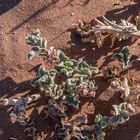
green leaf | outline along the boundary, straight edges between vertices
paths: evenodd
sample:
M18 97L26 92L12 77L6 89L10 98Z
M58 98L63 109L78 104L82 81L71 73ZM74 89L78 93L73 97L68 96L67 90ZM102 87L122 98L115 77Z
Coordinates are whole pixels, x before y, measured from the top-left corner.
M41 48L46 48L47 46L47 40L45 39L42 41Z
M70 67L74 66L73 65L73 62L71 61L66 61L65 64L65 66Z
M109 120L110 118L106 116L104 116L101 121L100 124L101 127L104 128L108 126L109 124Z
M125 111L121 111L120 113L120 117L121 117L126 121L130 120L129 119L129 116Z
M41 77L45 75L48 75L50 73L46 70L44 69L46 68L42 67L40 69L39 67L38 73L39 77Z
M81 63L81 68L90 68L88 64L84 61L84 62Z
M123 62L124 58L124 55L121 53L117 53L112 56L113 59L117 59L118 61Z
M40 37L40 30L38 28L36 31L32 33L34 36Z
M99 114L95 116L95 118L94 122L97 124L99 124L102 119L103 118L101 114Z
M81 68L80 73L81 75L88 76L90 79L92 75L92 72L89 70L91 69L85 68Z
M61 62L65 62L69 59L63 52L59 50L58 53L58 54L57 58L59 63Z
M128 46L127 46L123 48L121 52L122 54L128 56L129 55L129 51Z
M73 70L73 68L69 67L65 67L67 68L61 69L61 72L67 74L65 75L69 77L72 76Z
M120 117L121 116L118 115L110 117L109 122L109 123L113 124L117 123L120 119Z

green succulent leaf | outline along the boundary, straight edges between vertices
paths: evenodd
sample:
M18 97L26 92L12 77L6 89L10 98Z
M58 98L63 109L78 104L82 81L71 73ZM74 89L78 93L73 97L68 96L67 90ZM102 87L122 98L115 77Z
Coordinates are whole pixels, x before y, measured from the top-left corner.
M100 124L100 125L102 128L106 128L109 124L109 120L110 118L106 116L104 116L101 121Z
M74 66L73 65L73 62L71 61L66 61L65 64L65 66L70 67Z
M50 73L46 70L45 69L44 67L40 67L38 70L38 74L40 78L41 77L45 75L48 75Z
M128 56L129 55L129 51L128 46L127 46L123 48L121 52L123 55Z
M38 28L36 31L31 34L35 35L33 36L40 37L40 30Z
M120 116L119 115L115 115L115 116L110 117L109 122L110 124L114 124L118 122L120 120Z
M117 59L118 61L123 62L124 58L124 55L121 53L117 53L112 56L113 59Z
M102 119L103 118L101 114L99 114L95 116L95 118L94 122L97 124L99 124Z
M66 67L62 69L61 68L61 72L66 74L67 78L68 77L72 76L73 70L73 68L71 67Z
M81 68L90 68L90 67L85 61L81 63Z
M58 53L58 54L57 58L59 63L64 62L65 62L69 59L63 52L59 50Z
M129 115L124 111L121 111L120 114L121 117L126 121L130 120L129 119Z
M81 68L80 73L80 74L88 77L91 78L92 74L92 71L88 68L84 67L86 68Z

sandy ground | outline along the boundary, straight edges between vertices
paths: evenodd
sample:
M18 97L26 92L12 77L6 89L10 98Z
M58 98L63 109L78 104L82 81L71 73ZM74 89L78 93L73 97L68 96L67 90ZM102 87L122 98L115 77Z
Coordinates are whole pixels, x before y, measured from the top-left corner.
M104 15L110 19L119 21L121 18L128 19L133 22L136 15L139 15L140 9L140 4L137 0L132 6L129 0L123 0L122 2L123 6L113 6L117 0L33 0L0 0L0 98L9 97L19 97L28 94L37 93L37 90L32 88L27 82L35 76L35 72L31 70L42 63L47 66L47 63L40 58L36 58L32 61L28 60L27 56L30 49L26 44L26 35L29 34L36 29L40 29L42 34L48 39L48 43L60 49L63 49L70 57L75 58L83 57L90 64L96 64L100 69L110 63L118 64L110 59L111 55L116 52L119 52L124 45L129 45L132 53L139 54L140 52L137 48L138 41L133 43L131 40L119 43L116 43L113 49L109 48L110 40L106 40L104 47L99 49L95 45L87 44L81 44L72 32L68 31L69 28L80 19L82 20L89 21L94 18ZM103 115L110 115L111 105L122 102L118 94L112 97L109 86L100 74L95 77L97 85L99 88L97 92L97 99L81 99L82 103L80 109L77 111L74 110L69 113L69 117L76 113L87 112L90 122L93 122L95 115L99 113ZM106 140L140 140L140 109L139 105L135 105L136 114L131 117L130 121L123 125L117 127L113 130L108 130L107 133ZM9 118L10 108L0 107L0 140L12 140L12 137L21 140L26 140L23 132L24 128L18 124L12 124ZM50 129L46 122L42 121L41 118L37 117L38 110L40 111L43 107L44 102L42 100L27 111L28 116L32 116L38 119L38 123L40 130L44 132L46 137L45 140L51 140L55 139L51 135ZM129 71L127 75L133 77L136 83L140 83L140 66L139 63Z

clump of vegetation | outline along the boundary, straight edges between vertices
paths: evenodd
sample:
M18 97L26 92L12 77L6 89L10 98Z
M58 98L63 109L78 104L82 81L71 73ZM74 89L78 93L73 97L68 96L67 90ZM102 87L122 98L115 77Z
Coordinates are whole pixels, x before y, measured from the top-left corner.
M81 37L81 41L84 42L96 42L98 46L98 47L102 47L104 42L105 37L105 33L106 33L111 36L112 44L111 42L111 46L112 48L116 39L120 41L123 40L130 38L140 39L139 24L139 17L136 18L136 25L133 24L126 20L122 19L120 23L118 24L117 25L116 21L111 21L107 19L107 18L103 16L103 18L102 16L103 22L97 19L92 20L90 23L87 23L80 20L77 24L75 24L74 28L77 34L79 34Z
M134 55L130 55L129 51L128 46L127 46L123 48L120 53L117 53L112 56L113 59L117 59L120 63L121 61L122 66L122 70L125 70L129 68L133 63L133 62L138 61L140 61L140 56Z
M59 51L54 51L56 52L54 56L55 56L54 60L56 61L56 66L55 64L54 69L49 71L45 70L45 68L41 67L38 71L38 77L30 81L31 85L36 86L34 87L39 86L40 90L44 92L46 96L50 96L54 98L54 99L58 99L62 100L64 104L67 104L76 108L78 108L80 102L79 99L80 96L86 96L91 95L95 96L95 91L97 88L95 85L95 81L92 80L93 76L99 71L97 67L94 67L89 65L82 59L77 60L73 59L71 59L62 52L63 51L57 50ZM62 73L66 75L67 77L66 81L65 81L60 85L56 84L56 80L57 76L61 75ZM34 32L33 35L34 37Z
M26 139L29 140L39 140L37 139L41 138L39 130L37 126L37 124L35 120L36 119L30 119L27 124L25 128L24 132L26 136Z
M40 37L40 30L37 29L35 32L33 32L31 36L27 36L26 41L27 39L27 44L33 46L31 50L28 55L28 59L31 60L35 57L38 56L42 56L49 57L54 55L55 50L53 46L48 47L48 43L47 45L48 41L47 42L46 38L44 38Z
M26 123L25 121L26 117L25 112L26 114L26 110L28 106L28 105L40 99L41 98L40 94L33 94L33 95L25 97L22 97L18 99L14 98L10 98L8 99L6 98L1 100L0 104L6 106L13 106L13 111L10 115L10 117L12 117L16 118L16 119L21 125L25 125Z
M36 30L33 34L27 37L27 44L31 45L32 48L28 55L29 60L31 60L37 56L44 56L45 58L55 62L54 66L51 70L47 70L43 65L38 69L37 76L29 82L34 87L39 87L41 94L35 94L17 99L10 98L1 100L1 104L5 106L13 106L13 113L10 115L17 118L21 125L25 125L25 132L27 139L37 140L40 134L35 119L31 120L26 124L27 119L26 116L26 110L28 107L28 105L40 99L45 97L46 101L45 107L42 111L44 115L44 119L42 120L52 119L55 123L54 131L55 135L55 140L63 140L68 139L75 138L79 140L104 140L106 134L105 129L109 126L121 124L126 122L130 119L129 112L135 113L135 111L131 104L127 102L129 97L132 93L136 94L139 99L140 95L140 90L139 86L132 90L126 77L118 78L120 75L119 69L113 65L108 65L103 68L102 73L105 78L110 79L110 83L113 93L121 92L122 96L124 102L118 105L113 105L112 116L109 117L98 114L95 117L94 123L89 125L88 122L88 116L85 114L81 114L75 115L70 119L67 118L68 107L71 106L75 109L79 109L80 101L80 97L94 97L95 99L96 91L98 89L94 80L94 76L99 72L99 69L90 65L85 61L81 58L77 60L69 58L62 50L57 50L53 47L48 47L47 43L47 39L40 36L40 31ZM125 20L122 20L120 24L116 24L116 22L112 22L103 17L104 22L95 19L96 24L91 23L87 23L80 21L75 27L77 33L82 37L82 41L96 41L99 47L103 45L104 37L104 33L109 33L112 37L112 46L113 46L115 39L125 39L129 37L140 38L139 29L139 17L136 18L136 26L132 24ZM121 52L113 55L113 58L119 60L122 65L122 70L125 70L129 68L134 61L140 60L140 57L135 55L130 55L128 47L124 47ZM64 79L59 81L57 79L65 75Z

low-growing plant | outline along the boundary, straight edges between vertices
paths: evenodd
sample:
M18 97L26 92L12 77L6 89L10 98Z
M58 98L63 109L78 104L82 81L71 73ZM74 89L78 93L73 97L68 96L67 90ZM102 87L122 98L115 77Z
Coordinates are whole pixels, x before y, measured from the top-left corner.
M113 94L117 92L121 92L121 98L125 101L127 101L128 97L129 96L131 92L130 87L128 84L128 79L125 77L121 77L123 78L118 79L120 78L117 79L117 78L111 81L111 85L110 83L112 90Z
M46 107L45 108L43 111L45 115L44 119L47 119L49 117L56 121L59 121L66 116L66 115L60 106L57 105L59 104L54 104L50 105Z
M77 24L75 24L74 28L77 34L81 36L81 42L85 43L86 42L90 42L92 43L97 42L95 43L99 46L97 47L102 47L104 42L104 40L107 34L111 36L112 43L111 41L111 46L112 48L116 39L120 41L123 40L125 40L129 38L133 38L138 39L140 38L139 25L139 17L136 17L136 25L133 24L126 20L122 19L121 19L120 23L116 23L116 21L111 21L107 19L107 18L103 16L103 18L102 16L103 21L96 19L92 20L91 22L87 23L80 20L79 20Z
M8 98L10 99L4 98L6 99L1 100L1 105L8 106L13 106L13 111L10 115L10 117L12 117L16 118L16 119L21 125L25 125L26 123L25 121L26 117L25 112L29 104L30 104L40 99L41 95L40 97L40 94L34 94L26 97L22 97L18 99L14 98Z
M133 62L138 61L140 60L140 56L134 55L130 55L129 51L128 46L127 46L123 48L120 53L117 53L112 56L113 59L117 59L120 63L121 61L122 66L122 70L125 70L129 68L133 63Z
M40 37L40 31L38 28L36 31L32 33L32 35L27 36L26 41L27 39L27 44L33 46L31 50L28 55L28 59L31 60L35 57L38 56L43 56L47 57L53 55L54 55L55 51L54 47L52 46L48 47L48 43L47 45L48 42L46 38L44 38Z
M70 77L70 75L71 77L74 71L74 62L76 62L72 59L71 59L65 55L62 51L59 50L57 54L57 59L58 65L55 66L55 68L59 73L63 73L67 75L66 76Z
M82 60L84 59L79 59L78 61L74 59L71 59L65 55L62 51L59 50L57 54L57 59L58 65L55 66L57 67L55 67L58 72L66 74L66 76L70 77L75 72L79 74L81 75L79 76L84 76L90 78L92 78L92 75L98 73L98 71L99 71L97 67L92 67L88 65L85 61Z
M27 124L25 128L24 132L26 136L26 139L29 140L39 140L39 138L41 138L39 130L37 126L37 124L35 120L36 119L30 119Z

